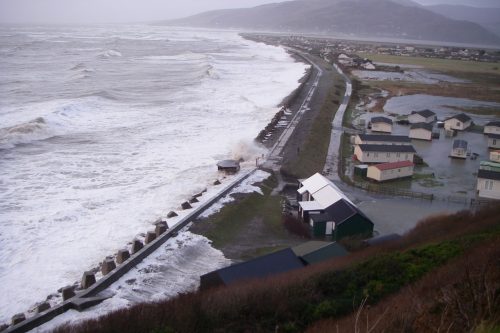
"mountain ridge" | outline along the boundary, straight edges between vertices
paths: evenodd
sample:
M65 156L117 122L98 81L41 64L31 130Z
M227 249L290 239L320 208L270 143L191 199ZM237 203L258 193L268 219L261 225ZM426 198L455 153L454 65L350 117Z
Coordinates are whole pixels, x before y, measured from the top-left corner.
M259 30L282 32L329 34L335 33L371 37L385 37L463 43L500 45L500 37L476 23L451 19L440 14L433 12L410 0L355 0L351 1L339 0L296 0L277 3L272 3L250 8L217 10L202 13L182 19L159 22L163 25L172 25L230 29Z

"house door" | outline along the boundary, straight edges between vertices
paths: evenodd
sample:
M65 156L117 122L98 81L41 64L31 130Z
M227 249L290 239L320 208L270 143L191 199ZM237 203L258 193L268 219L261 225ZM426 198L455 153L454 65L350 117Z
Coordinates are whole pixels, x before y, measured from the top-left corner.
M326 235L332 235L332 234L334 227L334 222L327 222L326 225Z

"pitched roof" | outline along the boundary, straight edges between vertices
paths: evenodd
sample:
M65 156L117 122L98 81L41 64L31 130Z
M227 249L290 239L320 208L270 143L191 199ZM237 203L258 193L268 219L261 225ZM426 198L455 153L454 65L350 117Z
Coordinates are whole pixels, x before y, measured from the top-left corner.
M461 114L455 115L446 119L445 121L452 120L450 119L455 119L460 121L464 123L471 120L471 118L467 115L463 113L459 113Z
M410 143L411 139L407 136L390 135L386 135L380 134L382 135L376 134L358 134L358 135L362 141L370 141L391 142L406 142Z
M339 257L345 256L349 254L339 243L333 242L335 243L330 243L316 250L306 254L302 255L301 258L307 265L323 262L334 258Z
M500 127L500 121L492 121L488 123L484 126L491 126Z
M328 207L325 211L330 216L330 220L335 222L337 225L341 224L345 221L358 213L358 209L345 200L341 200Z
M416 153L416 152L415 148L411 145L381 145L363 144L359 145L359 146L362 151L373 152L399 152L412 153Z
M400 168L414 166L414 163L410 161L402 161L398 162L395 162L379 164L372 166L382 171L387 170L397 169Z
M384 117L375 117L371 119L371 123L380 123L380 122L389 124L393 124L393 121L391 119Z
M466 149L468 145L467 141L463 140L454 140L453 145L453 149L460 148Z
M258 278L262 278L301 268L304 266L300 260L290 248L286 249L263 256L244 262L220 269L204 275L200 278L203 280L212 277L218 277L226 286L236 282L249 279Z
M331 244L331 242L321 241L308 241L310 242L303 243L294 247L292 247L292 249L296 255L300 257L318 250L322 248Z
M500 134L488 134L488 138L493 139L500 139Z
M424 129L430 131L432 131L433 127L432 124L424 123L415 123L417 124L413 124L410 128L411 130L416 129Z
M493 171L489 170L479 170L478 173L478 178L493 180L500 180L500 172Z
M309 192L314 199L325 208L334 202L339 200L344 199L351 202L339 188L331 181L322 175L318 173L301 182L303 186L297 190L299 194L304 194L306 191Z
M427 109L423 110L414 112L414 114L418 114L426 118L433 116L434 116L437 114L433 112L430 110Z

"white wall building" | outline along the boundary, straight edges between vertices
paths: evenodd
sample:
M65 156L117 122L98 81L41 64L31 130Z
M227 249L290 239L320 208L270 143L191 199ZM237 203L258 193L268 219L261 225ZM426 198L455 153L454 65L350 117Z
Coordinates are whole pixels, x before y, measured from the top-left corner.
M500 148L500 134L489 134L488 137L488 147L493 149L497 149Z
M385 163L405 161L413 161L416 152L415 148L411 145L369 145L363 144L361 145L357 145L354 152L355 156L360 162L365 163Z
M500 135L500 121L494 121L486 124L484 128L484 134L496 134Z
M432 131L433 127L431 124L425 123L419 123L412 125L410 128L409 138L414 139L431 141L432 139Z
M444 124L444 128L447 130L464 130L468 128L472 125L472 120L470 117L463 113L456 115L445 120Z
M498 150L494 150L490 152L490 157L489 159L494 162L500 162L500 151Z
M411 145L411 139L406 136L389 135L379 134L357 134L354 141L355 145L364 144L379 144L400 145Z
M393 122L391 119L384 117L375 117L371 119L371 130L374 132L392 133Z
M479 197L484 198L495 199L500 200L500 172L485 170L479 170L478 172L477 189Z
M408 116L408 120L410 124L425 123L432 123L437 120L437 117L435 113L429 110L424 110L420 111L414 112Z
M452 151L451 152L450 157L455 158L457 158L466 159L467 155L468 145L467 141L461 140L455 140L453 143Z
M396 179L404 178L413 176L414 171L414 163L410 161L400 161L402 162L387 163L374 165L369 167L368 170L367 177L371 179L375 180L379 182Z

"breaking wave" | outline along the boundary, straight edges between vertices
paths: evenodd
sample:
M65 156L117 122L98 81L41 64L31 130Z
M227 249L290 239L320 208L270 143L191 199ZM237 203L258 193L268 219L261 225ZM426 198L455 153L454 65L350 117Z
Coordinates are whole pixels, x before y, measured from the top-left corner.
M116 50L108 50L104 52L100 54L99 53L99 58L105 59L118 57L122 57L122 53Z

